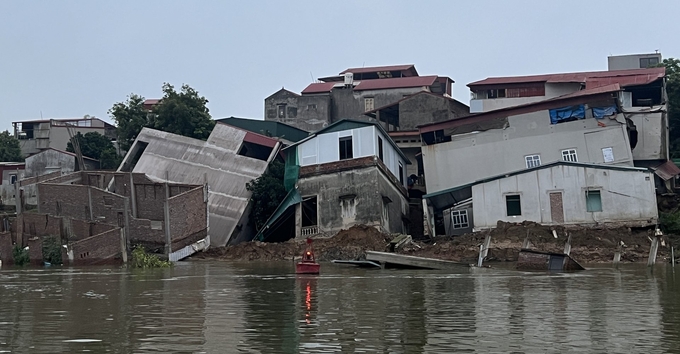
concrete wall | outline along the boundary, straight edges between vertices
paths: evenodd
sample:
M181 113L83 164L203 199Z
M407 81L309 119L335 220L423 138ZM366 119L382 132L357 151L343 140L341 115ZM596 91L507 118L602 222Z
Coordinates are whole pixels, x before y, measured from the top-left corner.
M444 121L468 115L470 108L463 104L445 97L428 94L419 94L399 103L399 130L417 130L417 126L428 123Z
M633 150L633 158L636 160L667 160L669 157L668 151L667 136L668 132L667 123L664 117L666 115L662 112L657 112L653 113L644 111L650 108L632 107L625 109L628 111L638 111L627 115L636 126L638 133L638 142L636 146Z
M309 166L313 165L339 161L340 157L339 152L339 139L345 137L352 136L353 158L358 158L378 155L378 135L383 141L383 161L391 173L395 176L399 177L399 163L401 163L405 173L407 164L405 160L399 155L397 151L389 142L390 137L383 134L374 125L360 128L343 131L320 134L309 140L297 146L298 156L300 166ZM406 176L403 176L404 182L404 186L406 186Z
M351 89L339 88L333 89L331 93L332 115L332 123L344 119L368 120L368 117L364 115L365 111L365 98L374 98L374 108L382 107L393 103L407 96L426 89L422 87L416 87L414 88L403 88L384 90L377 90L355 91Z
M472 186L474 221L475 229L491 228L496 226L497 221L518 222L526 220L546 224L556 223L552 220L549 193L554 192L562 193L562 199L564 214L564 224L591 224L609 222L634 222L639 221L645 224L654 225L658 217L653 174L645 170L624 171L576 166L559 165L549 168L541 169ZM601 194L602 212L587 212L585 190L599 190ZM520 194L521 216L507 216L505 196L509 194Z
M470 113L477 113L490 111L508 107L520 105L528 103L536 102L544 100L546 98L543 96L535 96L533 97L503 98L491 99L471 99L470 104Z
M76 158L72 155L66 154L53 150L46 150L42 152L31 156L25 159L26 167L26 176L30 177L34 176L38 176L58 171L65 173L69 173L75 171L76 163Z
M545 94L544 99L548 99L572 93L581 90L581 83L545 83Z
M358 224L363 224L382 228L388 232L405 232L402 228L402 215L408 215L408 202L406 198L375 165L344 171L301 178L298 182L298 190L302 197L317 196L318 218L319 232L331 234ZM388 197L392 201L388 203L389 219L388 224L383 224L383 197ZM347 208L347 202L344 206L341 197L352 199L350 209L343 211L343 207ZM299 215L295 218L301 221L300 210L299 206L295 212Z
M659 63L663 62L662 61L662 57L660 53L653 53L649 54L638 54L632 55L610 56L608 58L608 70L618 70L637 69L641 69L640 62L640 58L657 58Z
M612 147L614 158L612 165L633 166L633 156L630 148L626 126L615 120L605 119L587 119L551 125L548 111L541 111L523 115L508 117L509 125L506 129L494 129L486 131L452 136L452 141L433 145L422 146L423 160L427 182L427 192L431 193L466 184L482 179L526 168L525 155L539 154L542 164L561 160L563 149L576 149L578 162L604 164L602 148ZM605 124L605 127L598 126L598 123Z
M265 120L276 121L294 126L307 131L317 131L331 123L331 99L329 94L308 95L302 96L293 93L283 89L265 99ZM279 105L286 105L285 117L279 117L278 112Z

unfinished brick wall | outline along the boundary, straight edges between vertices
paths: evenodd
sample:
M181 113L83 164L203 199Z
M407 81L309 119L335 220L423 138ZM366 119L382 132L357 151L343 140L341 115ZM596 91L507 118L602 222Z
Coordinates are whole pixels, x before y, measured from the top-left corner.
M41 265L43 261L43 256L42 237L31 237L27 240L27 244L29 248L29 257L31 265Z
M165 189L163 184L153 184L151 185L147 184L145 185L135 185L135 189L137 205L137 218L156 220L163 220L164 216Z
M125 197L96 188L90 188L90 192L92 197L92 213L95 221L115 225L119 225L119 220L124 219L125 203ZM85 196L85 204L87 204L87 193Z
M155 222L152 228L152 221L147 219L138 219L130 218L129 224L130 228L129 237L130 243L132 247L139 245L141 245L148 249L163 249L165 244L165 235L162 222Z
M13 264L13 243L12 236L10 232L2 232L0 235L0 261L5 265Z
M73 260L69 262L74 265L92 264L114 262L121 258L121 251L120 228L116 228L111 230L76 242L69 245L69 249L73 254Z
M52 178L56 178L61 176L61 171L57 171L51 173L35 177L31 177L23 179L19 181L20 186L26 186L34 184L52 179Z
M18 221L22 223L23 227L23 234L26 236L61 236L62 222L61 218L51 216L46 214L30 213L23 213L18 217Z
M38 206L38 212L58 216L67 216L74 219L88 220L92 217L96 221L114 225L118 225L119 221L119 214L124 211L125 200L124 197L95 188L79 185L63 185L48 183L43 183L38 185L38 191L40 198L40 202ZM90 194L92 199L92 210L90 213Z
M78 241L116 228L116 226L107 224L74 219L63 219L64 229L72 231L66 233L64 239L65 241L72 242Z
M169 199L171 236L174 250L202 239L205 235L207 215L204 191L204 187L199 187L192 190L176 196Z

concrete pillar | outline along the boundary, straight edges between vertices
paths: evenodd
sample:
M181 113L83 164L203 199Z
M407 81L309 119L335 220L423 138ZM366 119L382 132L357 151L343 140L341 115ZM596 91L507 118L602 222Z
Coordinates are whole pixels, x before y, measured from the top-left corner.
M18 180L17 180L14 185L15 193L15 201L16 211L17 215L20 215L23 211L21 200L20 188L20 184Z
M129 173L130 187L130 199L131 203L132 215L135 218L139 217L138 216L137 211L137 207L136 192L132 174L132 172Z
M89 220L93 222L94 218L92 207L92 197L90 185L89 184L87 185L88 197L89 216Z
M651 244L649 256L647 265L652 267L655 263L658 251L659 242L659 238L660 237L656 236L652 239L652 244Z
M121 252L122 258L124 263L127 263L127 247L126 242L125 231L122 227L120 230L120 240Z
M564 247L564 254L566 255L570 255L571 247L571 235L569 235Z
M170 194L168 180L168 172L166 171L165 191L164 212L164 219L165 245L165 254L169 257L172 252L171 247L170 217L169 206L169 200Z

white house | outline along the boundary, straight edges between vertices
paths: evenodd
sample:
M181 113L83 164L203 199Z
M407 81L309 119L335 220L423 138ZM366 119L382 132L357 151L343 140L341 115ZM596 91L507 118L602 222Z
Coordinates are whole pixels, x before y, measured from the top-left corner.
M376 122L343 120L330 125L298 143L285 148L288 196L256 237L260 240L279 241L294 237L331 234L358 224L370 225L387 232L396 233L406 232L408 220L408 202L405 166L411 163L390 138L388 133ZM295 234L286 234L276 230L286 230L280 225L294 225Z

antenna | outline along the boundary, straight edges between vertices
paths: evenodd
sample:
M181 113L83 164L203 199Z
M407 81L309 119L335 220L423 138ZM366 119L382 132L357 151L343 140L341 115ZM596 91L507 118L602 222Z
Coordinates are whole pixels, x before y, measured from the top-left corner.
M40 115L42 121L43 118L42 111L40 111Z
M313 75L311 71L310 72L310 77L313 83L314 82L315 82L314 76Z

